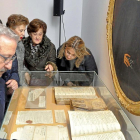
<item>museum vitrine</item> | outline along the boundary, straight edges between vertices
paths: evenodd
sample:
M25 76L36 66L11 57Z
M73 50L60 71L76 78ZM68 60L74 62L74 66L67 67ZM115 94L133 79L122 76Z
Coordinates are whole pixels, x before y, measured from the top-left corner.
M105 139L110 140L140 140L140 134L132 123L126 115L121 107L117 102L104 84L96 73L91 71L87 72L83 71L84 72L46 72L39 71L33 72L29 71L28 74L29 77L24 78L27 72L22 72L22 86L16 90L13 94L3 121L1 128L0 134L0 138L8 139L29 140L87 140L85 139L94 140L92 139L103 140Z

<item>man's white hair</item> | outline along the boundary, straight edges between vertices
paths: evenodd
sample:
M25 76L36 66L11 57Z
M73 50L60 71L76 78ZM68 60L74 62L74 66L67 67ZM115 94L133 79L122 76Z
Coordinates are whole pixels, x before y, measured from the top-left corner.
M14 39L18 44L19 38L19 36L15 34L12 30L2 24L0 24L0 37L3 36L5 36L11 39Z

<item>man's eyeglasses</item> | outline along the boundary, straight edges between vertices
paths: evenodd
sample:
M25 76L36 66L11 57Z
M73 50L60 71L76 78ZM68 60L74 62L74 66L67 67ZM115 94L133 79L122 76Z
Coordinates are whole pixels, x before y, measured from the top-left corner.
M0 62L7 64L12 60L13 62L16 58L16 55L14 55L11 57L6 57L0 54Z

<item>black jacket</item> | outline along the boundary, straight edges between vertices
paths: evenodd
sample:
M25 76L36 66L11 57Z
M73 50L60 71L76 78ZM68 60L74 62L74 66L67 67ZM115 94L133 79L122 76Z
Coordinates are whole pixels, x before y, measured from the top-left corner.
M41 43L40 44L39 49L38 47L38 52L36 53L35 58L32 57L31 52L30 42L31 38L29 37L25 38L23 41L23 42L25 49L25 54L24 58L25 66L31 71L45 71L45 67L47 64L51 64L53 67L55 72L56 69L57 71L56 63L55 65L56 61L56 50L54 45L46 35L44 35L44 36Z
M7 81L11 79L13 79L17 81L19 86L19 82L18 67L18 63L16 58L12 63L12 67L11 70L7 70L2 76L1 78L0 76L0 127L4 116L5 104L5 94L7 89L6 84Z

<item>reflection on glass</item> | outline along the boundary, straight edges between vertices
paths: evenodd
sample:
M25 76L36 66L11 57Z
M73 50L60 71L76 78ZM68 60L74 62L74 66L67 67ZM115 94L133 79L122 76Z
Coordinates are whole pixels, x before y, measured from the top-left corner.
M125 114L122 109L113 97L96 73L91 71L87 72L83 71L84 72L78 72L72 71L62 72L56 71L47 73L44 71L30 71L30 78L34 80L38 79L42 80L42 79L48 83L42 86L42 83L40 82L36 85L31 86L26 84L25 79L25 73L27 72L22 72L22 82L27 86L23 86L17 89L14 93L6 113L5 119L0 130L4 131L0 137L1 138L5 138L10 139L11 137L18 139L17 135L28 137L28 134L23 132L27 129L31 131L34 129L39 129L43 130L50 125L58 127L58 123L56 121L60 120L61 123L62 119L66 123L62 123L62 129L65 129L65 134L70 133L70 126L69 128L70 121L68 115L68 111L72 110L72 105L75 110L70 112L78 111L79 108L81 112L82 111L96 112L99 111L110 111L114 114L118 121L121 129L121 131L126 139L132 140L136 137L140 140L140 135L134 126ZM65 84L66 79L69 79L74 85L69 86ZM29 133L30 136L36 135L36 131L35 133ZM51 82L48 82L49 77L51 80ZM55 117L57 111L57 120ZM63 133L59 135L64 136ZM52 135L55 133L52 131ZM73 135L69 135L69 139L70 137ZM66 99L71 99L69 100L64 100ZM65 136L68 137L68 135Z

